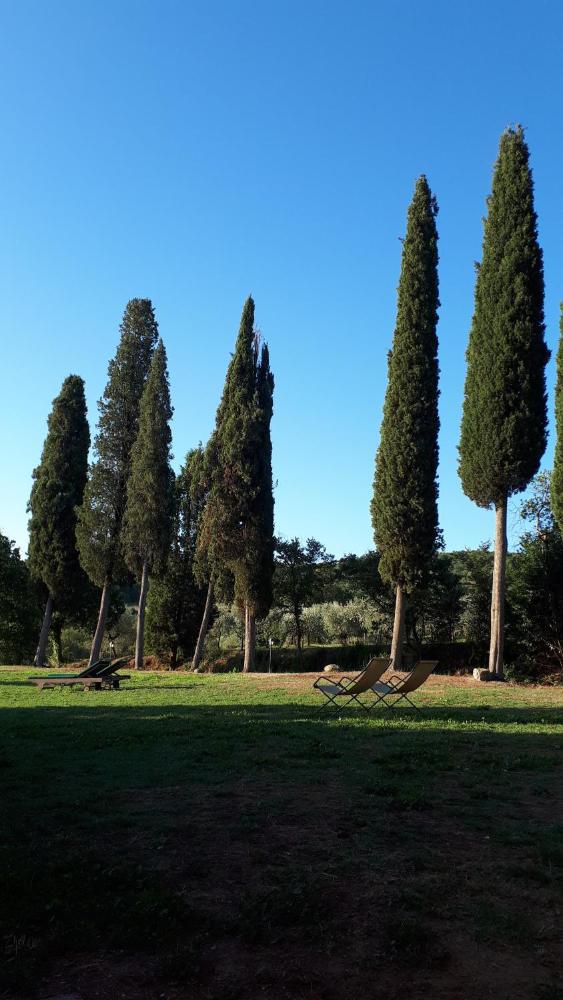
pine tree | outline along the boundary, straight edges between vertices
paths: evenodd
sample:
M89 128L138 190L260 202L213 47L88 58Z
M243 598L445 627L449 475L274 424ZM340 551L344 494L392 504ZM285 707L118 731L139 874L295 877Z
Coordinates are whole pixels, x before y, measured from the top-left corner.
M84 583L76 546L76 508L82 501L87 475L88 452L90 440L83 381L79 376L71 375L66 378L59 394L54 401L48 421L48 431L39 465L33 472L33 483L28 508L31 515L29 523L29 568L32 575L44 584L47 596L44 618L34 663L38 666L44 665L46 647L54 605L62 612L72 609L74 599Z
M397 317L392 349L388 361L388 378L379 448L377 453L371 514L376 546L380 554L379 570L383 580L393 585L396 593L395 612L391 657L396 668L400 668L405 628L406 595L422 583L439 538L437 500L439 370L437 357L438 261L436 218L437 204L425 177L418 178L408 212L406 236L403 243L401 271L398 289Z
M253 668L256 636L256 619L266 616L271 604L273 564L273 503L270 426L273 404L273 377L270 370L267 345L261 347L254 330L254 302L250 296L244 306L235 351L228 369L223 395L217 414L216 427L208 448L209 496L202 522L202 539L208 550L208 558L214 574L229 572L233 576L235 602L245 617L245 672Z
M121 548L121 531L127 496L127 486L130 470L132 448L137 436L140 402L158 335L158 328L151 301L147 299L132 299L127 305L120 328L120 340L116 354L108 365L108 380L102 399L98 402L99 422L95 445L95 459L85 491L83 503L78 513L77 540L81 563L92 582L102 589L99 614L90 656L90 663L99 658L106 622L111 584L126 579L127 573Z
M502 134L484 228L482 263L477 268L474 313L467 352L467 368L460 445L459 472L465 494L482 508L494 507L496 523L491 612L490 673L502 678L503 670L505 580L507 547L506 522L508 497L526 487L538 469L546 444L546 407L545 366L549 357L544 334L544 291L542 251L539 246L528 148L520 125Z
M127 564L141 584L139 600L135 657L135 669L142 669L144 650L144 620L150 573L160 575L164 572L171 539L174 479L170 463L171 430L169 424L172 416L165 348L160 339L153 356L146 384L141 398L138 434L131 452L131 469L127 487L127 500L123 520L123 549Z
M149 648L160 654L170 653L172 669L176 669L180 652L184 660L191 655L198 633L206 601L207 587L200 585L196 578L194 565L198 531L207 495L204 467L204 452L201 446L188 452L185 463L176 479L175 487L172 543L165 574L151 584L146 613L147 641Z
M555 395L556 437L553 472L551 478L551 502L554 516L561 532L563 533L563 303L561 303L560 326L560 336L557 357L557 377Z

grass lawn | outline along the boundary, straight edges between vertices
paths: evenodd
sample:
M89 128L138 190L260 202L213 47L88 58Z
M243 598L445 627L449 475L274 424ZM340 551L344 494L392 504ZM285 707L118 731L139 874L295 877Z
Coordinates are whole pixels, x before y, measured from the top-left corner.
M355 708L333 717L315 716L311 675L133 675L120 691L38 690L24 683L31 670L0 669L1 911L3 946L0 997L140 998L358 1000L365 998L563 1000L563 689L478 684L468 679L434 677L415 697L423 712L377 710L370 717Z

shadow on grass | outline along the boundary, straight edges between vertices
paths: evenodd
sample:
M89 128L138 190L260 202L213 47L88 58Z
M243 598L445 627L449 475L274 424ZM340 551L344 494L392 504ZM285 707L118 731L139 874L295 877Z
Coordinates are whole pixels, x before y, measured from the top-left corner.
M488 704L465 706L433 706L421 705L417 708L376 706L368 711L357 706L335 708L320 706L318 702L303 702L296 704L263 704L259 702L218 701L212 704L164 703L155 707L142 703L133 705L122 700L124 693L142 692L145 696L154 691L191 691L205 684L125 686L119 691L88 691L77 688L64 692L66 698L57 699L63 689L47 689L39 693L37 708L23 707L0 707L0 717L5 728L25 717L30 732L50 719L61 716L61 710L75 721L83 722L96 721L101 728L108 716L125 726L142 718L143 722L161 720L164 715L182 718L188 723L204 724L236 724L240 717L258 723L278 722L283 723L300 722L323 726L337 722L360 723L368 732L372 725L396 728L400 724L415 728L422 735L425 731L436 730L441 722L448 728L470 724L544 726L563 725L563 707L539 706L499 706ZM25 682L9 682L5 685L25 685Z
M126 949L163 957L177 976L177 951L193 938L195 952L216 940L239 942L240 948L265 949L261 961L267 964L271 944L297 948L302 942L331 951L342 937L342 928L379 917L384 870L405 871L400 900L392 884L384 901L391 929L389 948L414 948L417 940L437 940L431 921L451 870L455 875L457 831L481 846L493 826L502 848L521 855L519 879L526 877L527 865L551 880L563 865L559 832L547 830L561 784L563 732L548 730L563 723L563 709L544 707L441 706L367 713L354 707L337 714L316 714L316 703L264 704L247 700L228 704L128 704L123 691L61 697L51 691L34 707L0 709L0 769L3 797L0 861L4 884L0 907L0 931L6 944L5 986L30 992L51 961L80 950ZM193 901L197 887L213 865L220 866L221 893L231 894L224 913ZM232 881L242 858L249 858L249 880ZM464 848L472 863L467 879L479 880L479 857ZM144 692L179 689L172 684L126 689ZM346 896L348 884L366 886L358 899ZM374 941L367 935L363 960L369 966ZM472 906L464 881L460 907ZM534 812L524 806L524 793L534 795ZM429 913L418 914L419 900L429 900ZM189 969L195 958L182 952L183 967ZM379 866L373 886L369 881L370 866ZM182 867L191 856L191 875ZM404 865L395 862L402 849Z

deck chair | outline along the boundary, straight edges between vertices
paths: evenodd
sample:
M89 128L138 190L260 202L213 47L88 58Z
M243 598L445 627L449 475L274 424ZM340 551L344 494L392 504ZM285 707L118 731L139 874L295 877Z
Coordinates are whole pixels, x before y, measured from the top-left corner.
M28 681L34 683L41 681L52 680L64 680L78 679L86 677L96 676L102 669L107 667L111 661L107 659L99 660L88 666L82 672L71 674L64 674L60 673L52 674L44 674L40 676L32 677L28 678Z
M408 696L422 686L426 681L439 661L426 661L420 660L407 676L392 675L386 683L378 682L374 684L372 690L376 696L376 700L371 707L383 702L388 709L396 707L402 700L406 700L409 705L419 711L418 707L414 704Z
M326 675L321 675L312 686L328 699L320 705L318 712L330 706L345 707L339 704L339 698L347 697L346 706L355 701L364 708L366 707L358 697L358 695L373 690L376 684L390 666L390 657L379 658L374 656L368 663L361 673L354 679L344 676L338 681L330 681Z
M120 680L130 679L130 675L126 675L118 674L117 671L130 661L130 656L124 656L109 663L98 672L97 676L102 682L101 686L108 688L119 689Z
M85 688L92 689L111 688L118 689L120 680L127 679L129 675L119 675L115 672L128 661L130 657L124 657L112 662L107 660L99 661L78 674L55 674L32 677L27 679L41 690L45 688L66 686L81 685Z

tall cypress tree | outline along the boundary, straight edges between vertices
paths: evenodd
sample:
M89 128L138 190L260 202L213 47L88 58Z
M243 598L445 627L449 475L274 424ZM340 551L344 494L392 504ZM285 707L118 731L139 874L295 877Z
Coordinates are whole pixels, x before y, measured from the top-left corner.
M184 659L191 656L201 622L206 600L207 587L200 585L196 579L194 563L199 526L207 496L207 491L204 470L204 452L201 446L188 452L185 462L176 479L175 486L172 543L165 574L152 582L147 602L147 639L156 652L170 652L172 669L176 668L180 651Z
M32 575L44 584L47 594L44 618L34 662L38 667L44 663L46 647L54 605L60 611L71 610L74 598L84 584L76 546L76 508L82 501L87 475L88 452L90 440L83 380L79 376L71 375L66 378L59 394L54 401L48 421L48 431L39 465L33 472L33 483L28 508L31 515L29 523L29 568Z
M235 597L241 607L244 599L245 617L245 648L244 671L253 670L254 664L256 637L255 632L256 620L265 617L271 608L273 595L274 549L274 505L272 475L272 449L270 429L273 407L274 378L270 368L268 345L256 343L257 356L255 414L258 442L252 467L253 479L253 496L251 502L251 514L246 535L244 551L235 580Z
M557 357L557 377L555 395L556 437L554 460L554 466L551 478L551 501L553 513L560 530L563 535L563 303L561 303L560 328L560 336Z
M95 461L91 468L83 503L78 513L77 540L82 565L92 582L102 589L99 614L90 656L90 663L99 658L106 623L111 583L122 581L126 575L121 546L121 531L127 496L127 484L130 471L132 446L137 438L140 401L158 336L158 328L151 301L147 299L132 299L127 305L120 328L120 340L116 354L108 365L108 381L102 398L98 403L99 421L95 444Z
M203 518L202 536L208 548L208 557L215 572L229 571L234 577L234 597L245 618L245 650L244 671L251 670L254 661L256 633L255 620L266 615L271 604L273 564L273 504L270 426L273 402L273 381L266 344L261 347L254 330L254 302L250 296L244 306L235 351L229 366L222 398L217 414L216 427L208 448L209 495Z
M127 500L123 520L123 549L128 566L141 583L138 613L135 658L136 669L142 669L144 648L144 620L150 573L163 574L171 541L174 477L170 463L171 430L169 425L172 415L165 349L162 340L158 340L140 405L138 434L131 452L131 469L127 487Z
M521 126L507 129L501 138L484 227L482 263L477 268L474 313L467 352L467 368L460 445L459 472L465 494L481 507L495 509L496 528L491 611L491 632L489 671L500 678L503 672L505 574L507 548L506 525L508 497L524 489L537 471L546 445L547 414L546 409L545 367L550 355L545 342L543 305L544 297L543 260L538 240L529 152Z
M392 349L388 361L388 378L379 448L377 453L371 513L376 546L380 554L379 570L383 580L393 585L396 593L395 615L391 655L395 667L400 668L405 628L406 595L422 582L438 541L437 480L439 416L438 411L439 380L437 326L439 301L438 292L438 238L436 226L437 204L425 177L421 176L416 183L413 199L409 207L398 291L397 317Z

